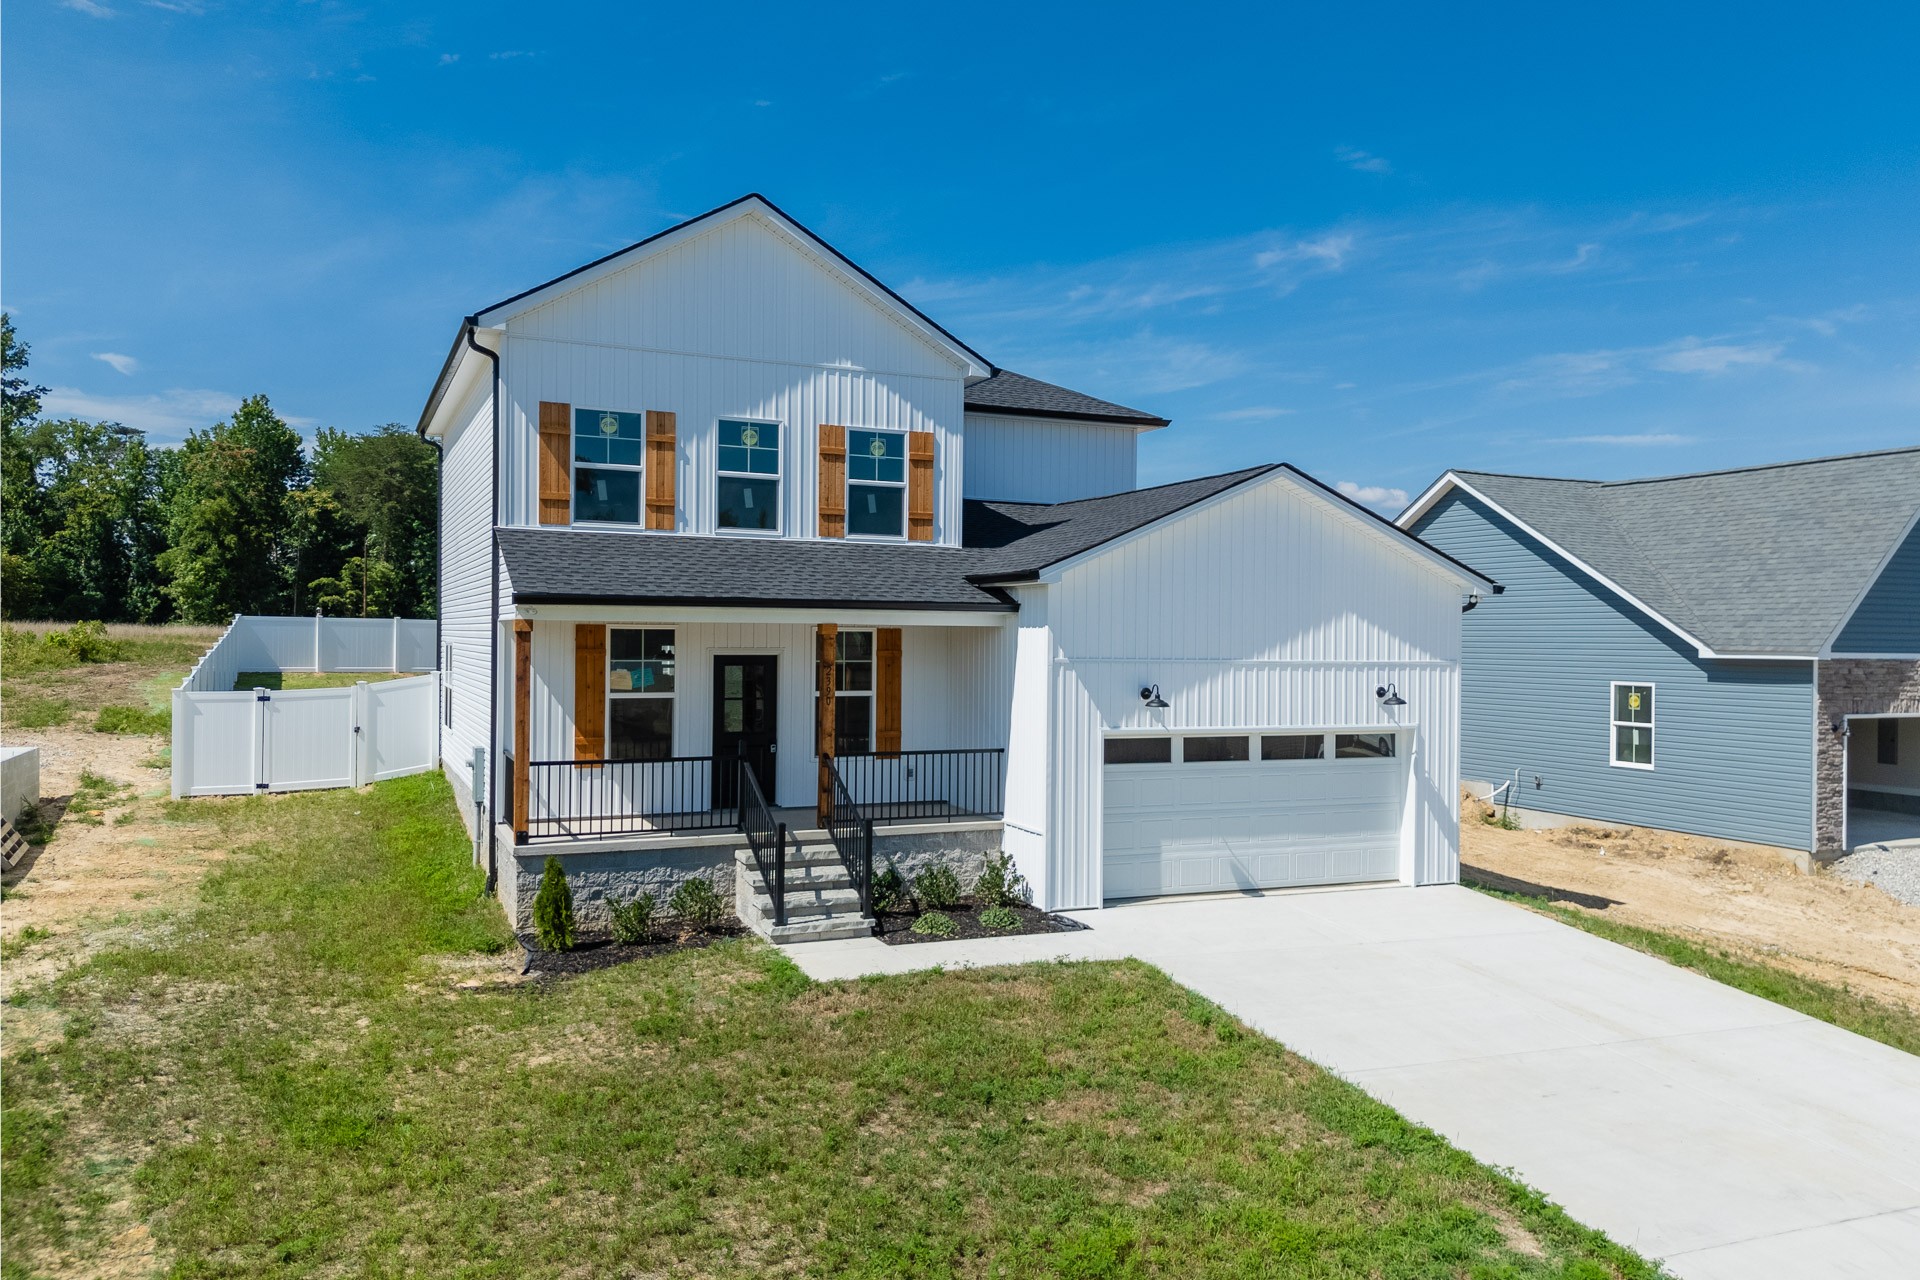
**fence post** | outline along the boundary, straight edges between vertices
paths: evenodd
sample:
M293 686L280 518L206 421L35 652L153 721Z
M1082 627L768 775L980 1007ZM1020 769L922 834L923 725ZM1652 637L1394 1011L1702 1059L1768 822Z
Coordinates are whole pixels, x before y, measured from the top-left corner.
M322 614L317 608L314 616L313 639L313 672L320 673L323 669L321 664L322 644L321 632L322 628Z
M400 671L398 659L400 628L400 620L397 615L391 620L391 657L390 670L396 674Z
M362 680L356 682L352 692L351 707L351 747L350 786L357 787L368 781L368 742L370 735L364 731L369 693L369 682Z
M267 758L268 751L266 721L267 717L266 707L270 700L267 689L256 686L253 690L254 719L253 724L252 779L254 793L269 789Z
M191 785L189 773L192 758L190 740L192 730L187 720L186 711L188 706L183 682L183 687L173 689L171 697L170 758L171 790L173 798L182 798L187 795Z

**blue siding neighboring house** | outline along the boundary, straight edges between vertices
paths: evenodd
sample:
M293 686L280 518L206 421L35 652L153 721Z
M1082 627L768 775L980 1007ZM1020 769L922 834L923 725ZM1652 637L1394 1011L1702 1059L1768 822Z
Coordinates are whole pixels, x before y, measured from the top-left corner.
M1494 786L1514 781L1513 803L1522 809L1809 850L1846 844L1848 777L1861 804L1863 756L1879 739L1860 718L1920 715L1920 449L1644 481L1601 483L1449 471L1401 516L1402 526L1503 585L1463 619L1462 777ZM1888 766L1867 781L1884 789ZM1920 780L1920 760L1899 765Z

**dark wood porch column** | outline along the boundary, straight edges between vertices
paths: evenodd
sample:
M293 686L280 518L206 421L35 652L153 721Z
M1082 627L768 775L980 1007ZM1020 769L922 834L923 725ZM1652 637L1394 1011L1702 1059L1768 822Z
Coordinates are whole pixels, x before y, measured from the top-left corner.
M818 759L817 820L824 828L830 819L833 806L833 795L830 765L836 745L837 624L819 624L816 634L816 752Z
M513 827L516 843L525 843L530 803L530 740L531 622L520 618L513 623L514 676L513 687Z

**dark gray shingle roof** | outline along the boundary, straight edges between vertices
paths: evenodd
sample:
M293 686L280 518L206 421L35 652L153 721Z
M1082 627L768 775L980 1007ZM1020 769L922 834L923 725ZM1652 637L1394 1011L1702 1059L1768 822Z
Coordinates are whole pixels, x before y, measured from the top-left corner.
M965 392L965 408L988 412L1001 412L1117 423L1147 427L1166 426L1168 419L1106 401L1003 369L997 369L993 375L969 385Z
M1710 647L1720 653L1812 655L1833 635L1920 508L1920 447L1725 471L1621 482L1565 480L1458 471L1460 479Z

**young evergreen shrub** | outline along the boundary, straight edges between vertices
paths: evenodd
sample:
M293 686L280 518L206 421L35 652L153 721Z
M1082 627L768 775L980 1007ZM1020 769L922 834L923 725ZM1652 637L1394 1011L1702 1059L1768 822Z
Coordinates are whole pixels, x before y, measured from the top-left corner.
M658 912L657 898L652 892L639 894L625 903L609 902L609 912L613 936L617 942L628 945L644 943L652 936Z
M724 913L724 904L711 883L704 878L692 877L682 882L674 891L670 900L670 907L674 915L687 927L699 932L713 932L718 926Z
M536 935L542 948L551 951L571 950L576 941L574 909L571 891L557 857L549 856L545 861L540 884L533 906L533 916Z
M1010 907L1025 902L1025 880L1015 868L1010 856L1001 850L988 856L985 868L975 884L973 893L976 903L982 907Z
M957 874L947 865L936 863L917 874L913 881L913 896L923 910L938 912L950 910L958 905L961 897L961 887Z
M939 911L927 911L918 917L911 926L911 931L922 936L943 937L952 937L958 928L950 917Z
M1016 929L1021 924L1020 917L1007 905L995 905L980 912L978 919L983 927L997 931Z
M908 904L909 896L905 879L893 862L889 860L885 868L875 874L871 893L873 908L878 911L891 911L903 909Z

